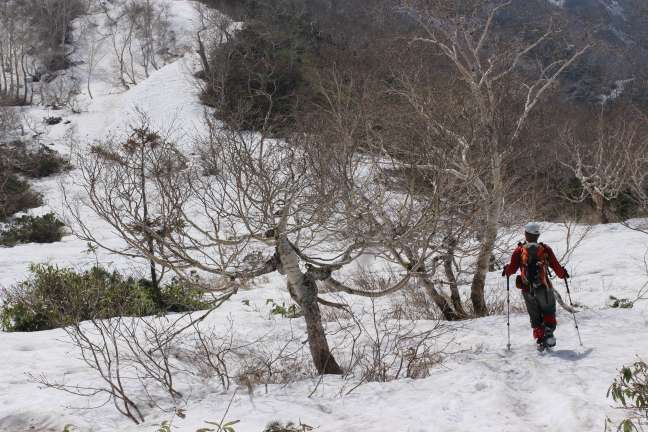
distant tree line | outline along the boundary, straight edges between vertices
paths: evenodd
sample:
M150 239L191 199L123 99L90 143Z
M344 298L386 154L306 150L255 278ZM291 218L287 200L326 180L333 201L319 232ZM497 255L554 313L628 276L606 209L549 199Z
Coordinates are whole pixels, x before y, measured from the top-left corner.
M206 49L203 59L206 83L202 100L217 109L217 116L236 128L258 130L270 126L271 133L281 136L313 130L320 122L325 101L320 87L333 75L342 76L356 87L383 95L373 108L373 126L390 135L389 143L400 153L418 155L422 137L413 135L427 127L420 111L408 98L398 97L408 85L410 93L422 95L427 92L439 114L457 119L465 117L474 100L470 100L470 90L457 75L450 60L435 48L426 51L423 45L411 42L421 34L421 9L439 6L448 2L412 2L381 0L372 2L323 0L203 0L207 4L245 22L239 31L212 24L211 30L227 33ZM517 198L519 213L532 213L536 217L555 219L565 215L602 222L628 217L638 212L628 188L620 186L612 191L593 191L586 183L571 150L576 140L581 143L596 142L605 129L619 127L628 120L641 123L648 110L643 102L647 87L642 68L636 67L637 77L625 83L616 83L600 69L601 58L610 47L586 31L586 24L558 14L548 2L533 1L523 5L514 3L499 11L492 21L492 39L482 48L485 55L493 50L510 51L514 45L533 43L544 31L549 32L533 50L516 64L506 88L500 88L508 102L502 105L517 109L524 99L518 90L543 71L538 69L538 62L549 65L552 58L567 57L574 46L591 46L563 70L542 96L543 103L535 105L516 134L513 153L505 165L509 193ZM474 14L474 2L463 2L455 7L444 5L440 9L452 20L451 15ZM478 13L483 21L487 9L499 2L486 2ZM501 123L514 113L503 111L495 121Z

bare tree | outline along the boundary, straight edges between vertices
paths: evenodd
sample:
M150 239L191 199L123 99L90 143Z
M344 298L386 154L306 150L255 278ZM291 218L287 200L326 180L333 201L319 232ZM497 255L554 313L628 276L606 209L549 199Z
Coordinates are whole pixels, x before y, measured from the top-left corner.
M361 296L376 297L397 291L424 269L425 261L431 259L437 242L432 226L438 219L436 208L442 201L425 202L409 187L394 191L388 169L400 168L402 164L357 157L356 146L327 148L315 135L294 136L289 142L276 141L263 134L237 131L209 122L210 132L197 146L198 159L179 164L180 155L169 161L171 153L150 152L150 158L161 158L152 164L163 168L152 173L150 194L156 197L156 223L145 222L141 212L141 183L113 177L96 152L81 155L78 165L83 173L83 186L89 210L108 223L126 243L132 255L139 255L184 277L196 270L237 279L249 279L276 271L285 274L288 292L303 311L312 358L319 373L342 373L328 346L319 304L339 308L344 306L319 298L318 280L334 289ZM365 253L377 255L384 264L396 263L400 268L392 285L385 289L369 290L350 287L333 274L351 265ZM81 213L75 209L77 230L83 238L100 243L85 223ZM132 184L134 189L124 190L122 184Z
M0 6L0 65L0 95L11 96L15 103L27 104L33 102L33 83L40 80L46 73L58 71L69 66L69 60L71 37L71 21L84 12L86 4L85 0L6 0Z
M137 84L137 75L134 67L133 48L133 43L136 21L130 17L128 8L117 11L116 15L112 14L107 4L101 3L106 20L106 35L110 37L114 54L118 69L118 79L124 88L128 89L130 85Z
M87 57L85 61L86 68L86 89L90 98L93 99L91 84L95 70L99 62L105 57L106 53L104 49L104 43L107 38L106 36L100 33L98 24L88 15L82 22L80 32L85 43L87 52Z
M564 197L573 202L583 202L589 199L594 204L598 223L607 223L610 219L607 208L607 203L611 200L615 199L632 184L632 178L639 178L629 172L637 173L646 148L645 138L641 134L641 127L640 123L631 119L611 120L607 118L601 113L593 140L586 137L582 139L578 138L574 131L565 132L564 156L560 158L562 165L570 170L580 186L576 191L564 191Z
M634 144L626 143L626 146L622 146L623 152L626 158L626 172L627 176L626 183L636 204L644 213L648 211L648 139L645 131L648 126L648 116L638 111L639 118L638 121L641 126L641 131Z
M205 85L211 86L210 90L203 88L203 93L207 93L218 97L217 105L223 105L225 102L225 97L224 86L230 65L231 59L229 55L223 55L216 59L210 59L209 56L214 54L209 50L213 47L219 47L232 40L233 35L231 30L233 22L232 19L217 10L210 8L198 3L195 7L200 19L200 27L196 33L196 39L198 46L197 50L202 64L205 81ZM216 68L212 68L210 61L212 61L219 66Z
M112 9L109 4L101 4L106 21L104 37L110 38L118 70L118 81L127 89L131 85L137 84L138 80L149 77L152 69L156 71L170 54L169 50L174 42L174 35L170 30L168 6L166 2L152 2L148 0L129 0Z
M87 191L88 205L104 217L116 231L118 236L127 240L124 248L116 249L104 243L104 239L98 239L95 232L83 222L84 216L64 189L64 195L71 215L80 229L78 233L80 237L113 252L130 257L139 256L138 247L145 247L154 297L157 306L164 307L160 289L160 282L167 270L166 266L156 259L156 254L165 248L156 239L168 236L170 232L177 229L180 222L177 214L173 220L165 219L178 210L166 208L167 202L159 196L161 182L172 182L185 167L186 162L184 157L158 133L152 130L146 115L140 111L138 123L132 127L130 135L122 142L109 141L92 146L90 150L91 158L83 158L79 160L86 184L94 189Z
M465 185L445 173L445 161L426 147L411 147L420 138L409 131L421 129L410 118L407 108L394 100L391 87L382 81L350 69L343 71L335 67L321 74L318 90L324 102L318 108L318 123L315 127L317 140L308 146L318 149L320 163L317 176L332 180L337 184L340 218L344 223L339 225L336 237L343 239L357 236L367 243L367 252L403 272L411 272L414 279L424 287L430 299L448 321L467 317L460 297L456 273L455 256L463 252L473 219L471 215L476 198L466 191ZM334 289L350 292L333 280L328 283ZM424 168L420 167L420 160L435 161Z
M520 143L519 139L532 114L549 90L556 85L561 74L589 49L589 45L568 49L566 54L536 55L548 43L555 40L559 30L550 23L530 39L517 38L512 34L509 42L497 37L494 30L502 12L513 5L511 1L479 1L457 2L439 0L435 1L405 1L402 10L418 23L421 33L412 38L412 42L443 58L456 79L452 82L454 94L449 100L451 104L440 107L435 102L439 90L419 92L416 75L410 73L397 91L411 104L426 123L431 136L449 143L440 151L447 156L446 170L448 174L471 185L481 199L482 223L478 233L480 245L471 286L471 298L476 315L484 315L488 313L484 297L485 280L505 203L507 183L507 166Z

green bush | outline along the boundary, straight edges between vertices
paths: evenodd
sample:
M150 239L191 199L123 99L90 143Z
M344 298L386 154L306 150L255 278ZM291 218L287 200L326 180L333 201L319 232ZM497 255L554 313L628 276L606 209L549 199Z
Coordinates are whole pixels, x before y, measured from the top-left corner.
M71 269L39 264L30 266L31 274L29 278L6 291L0 309L0 321L5 331L38 331L60 327L90 319L103 319L118 316L144 316L158 314L170 311L188 311L208 308L208 303L201 300L203 294L191 285L187 286L178 281L174 281L162 287L163 298L169 306L162 309L156 306L150 281L124 276L117 272L110 272L98 266L84 272L77 272Z
M0 245L7 246L12 246L24 243L53 243L61 240L64 234L63 229L65 225L53 213L49 213L42 216L22 216L10 222L7 228L0 231Z
M628 415L618 426L617 430L625 432L640 431L644 431L648 425L648 365L640 359L631 365L622 368L619 374L610 387L607 395L620 405L619 408L625 410Z
M116 272L111 273L101 268L97 267L82 273L49 265L32 265L30 268L31 276L8 291L5 296L0 314L3 328L8 331L34 331L50 329L89 319L117 316L142 315L154 314L156 310L149 290L142 287L134 278L125 278Z
M7 171L15 174L19 174L31 178L42 178L69 170L71 166L68 160L63 157L56 151L44 145L40 145L36 150L29 148L27 144L21 141L16 141L0 146L0 157L3 161L1 165Z
M41 178L64 172L71 168L71 164L56 151L42 145L37 151L27 151L23 153L20 165L16 167L17 171L32 178Z
M263 431L264 432L302 432L311 431L315 428L306 424L301 423L297 424L290 422L283 424L277 421L269 423Z
M186 312L200 310L208 308L209 304L203 298L204 294L203 290L199 289L195 284L187 283L174 278L171 282L161 287L161 291L162 301L166 311L173 312Z
M267 299L265 304L269 304L271 308L269 313L274 316L280 316L284 318L288 318L292 319L297 318L303 316L303 312L300 306L296 304L292 304L287 307L285 301L280 304L276 303L273 299Z
M24 142L16 141L11 143L0 143L0 222L16 213L42 206L42 196L31 189L31 185L23 178L41 178L62 172L71 168L69 162L59 155L56 151L41 145L38 150L29 150Z
M209 66L212 75L206 77L209 83L203 94L203 101L217 108L218 116L234 128L244 130L259 130L269 127L274 131L280 132L292 127L298 113L304 106L316 98L316 94L307 76L323 41L317 23L295 2L283 0L278 2L261 2L250 8L255 15L246 22L243 29L236 32L234 38L223 44L214 45L209 54Z
M16 175L9 172L0 164L0 221L4 220L8 217L16 213L41 206L42 204L42 198L41 194L32 190L30 184Z

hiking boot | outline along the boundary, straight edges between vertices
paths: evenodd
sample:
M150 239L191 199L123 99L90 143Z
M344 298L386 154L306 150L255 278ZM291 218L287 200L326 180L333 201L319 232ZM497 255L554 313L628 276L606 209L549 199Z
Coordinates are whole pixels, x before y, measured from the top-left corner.
M556 338L552 335L550 336L545 337L544 344L548 347L554 347L556 344Z
M541 352L548 348L544 341L544 338L542 338L536 340L536 347L539 352Z
M544 341L543 339L544 344L548 347L554 347L556 344L556 339L553 332L554 328L547 326L545 328L544 337Z

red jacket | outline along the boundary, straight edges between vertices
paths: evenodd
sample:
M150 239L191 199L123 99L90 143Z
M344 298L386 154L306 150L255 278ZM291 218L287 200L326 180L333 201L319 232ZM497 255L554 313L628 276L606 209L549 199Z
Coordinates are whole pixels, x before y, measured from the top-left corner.
M539 243L540 247L538 253L538 259L549 264L559 278L565 278L567 272L559 263L552 249L548 246L542 243ZM523 256L525 253L525 249L526 243L520 243L513 253L511 259L510 264L506 266L505 273L507 277L516 273L519 268L523 278L526 279L526 268L523 262ZM543 281L547 281L547 276L545 266L541 266L541 277Z

